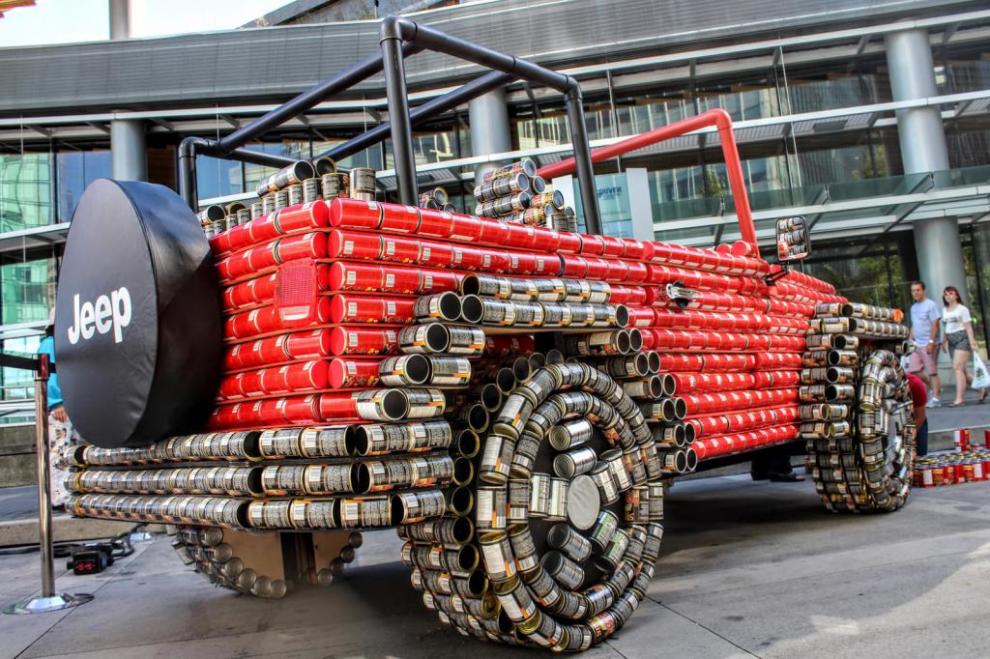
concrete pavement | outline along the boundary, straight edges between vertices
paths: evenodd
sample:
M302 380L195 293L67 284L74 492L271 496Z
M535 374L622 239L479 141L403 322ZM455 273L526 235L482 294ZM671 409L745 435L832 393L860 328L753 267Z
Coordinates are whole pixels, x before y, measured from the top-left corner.
M785 657L920 656L948 651L956 657L986 657L990 636L985 620L986 584L990 569L990 482L916 491L905 510L888 516L833 516L822 511L810 484L753 483L743 475L678 483L669 494L663 555L648 596L628 625L606 644L584 657ZM213 587L178 561L164 537L138 547L138 552L98 577L59 577L59 590L96 593L95 601L71 612L28 617L0 616L0 656L39 657L136 657L331 656L466 657L538 656L528 652L478 643L443 628L420 604L397 557L399 540L390 532L369 533L348 576L326 589L304 589L277 603L239 596ZM37 555L0 555L0 602L29 594L37 584Z

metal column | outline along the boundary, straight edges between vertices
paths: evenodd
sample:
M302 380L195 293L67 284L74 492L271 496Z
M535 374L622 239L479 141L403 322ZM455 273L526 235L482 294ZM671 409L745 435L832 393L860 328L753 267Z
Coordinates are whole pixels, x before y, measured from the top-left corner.
M143 181L147 180L147 157L145 139L145 128L143 120L113 120L110 127L111 135L112 175L115 180L136 180Z
M112 169L112 177L117 180L147 180L147 160L144 122L140 120L112 120L110 126ZM109 32L111 40L130 39L130 24L131 4L130 0L109 0Z
M478 156L507 152L512 150L511 136L505 89L499 88L469 101L469 120L472 156ZM500 163L483 163L475 167L475 181L480 183L485 173L498 167Z
M945 286L952 285L966 291L966 281L957 219L949 217L920 221L912 224L920 274L927 286L929 297L938 303ZM928 32L922 28L889 34L886 38L886 53L893 98L895 101L919 99L938 95ZM905 174L945 170L949 168L948 152L941 116L938 107L920 107L897 111L899 142Z
M126 39L130 37L130 0L109 0L109 35L111 40Z

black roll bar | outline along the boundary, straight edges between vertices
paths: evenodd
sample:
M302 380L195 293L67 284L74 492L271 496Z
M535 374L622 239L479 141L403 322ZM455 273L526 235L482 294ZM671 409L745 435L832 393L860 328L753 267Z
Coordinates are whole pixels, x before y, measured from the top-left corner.
M522 59L483 47L404 18L392 16L382 20L380 44L381 51L315 86L219 140L199 137L186 137L179 146L179 192L194 211L198 205L195 158L200 154L281 168L293 163L294 159L243 149L244 144L335 95L380 72L384 72L389 120L319 155L340 159L391 137L399 198L404 205L416 205L418 196L415 162L412 141L412 126L514 80L522 79L556 89L564 94L587 232L594 234L602 233L588 137L584 118L582 90L575 79ZM403 59L423 50L441 52L494 70L446 94L431 100L410 111Z

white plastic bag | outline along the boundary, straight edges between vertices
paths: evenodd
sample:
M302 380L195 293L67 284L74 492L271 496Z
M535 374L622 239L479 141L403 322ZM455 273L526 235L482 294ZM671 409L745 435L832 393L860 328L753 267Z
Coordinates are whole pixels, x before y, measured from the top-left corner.
M974 352L972 364L973 368L974 376L971 387L977 390L981 390L990 387L990 374L985 364L976 352Z

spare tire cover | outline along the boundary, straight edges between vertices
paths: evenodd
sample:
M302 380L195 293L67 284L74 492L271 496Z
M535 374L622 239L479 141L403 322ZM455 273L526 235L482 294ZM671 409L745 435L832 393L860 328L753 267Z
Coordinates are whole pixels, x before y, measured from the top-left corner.
M67 413L85 441L107 448L143 446L169 435L199 429L209 413L217 390L223 348L220 291L209 245L195 216L178 195L162 185L99 179L86 188L74 214L60 270L56 306L55 339L56 367Z

